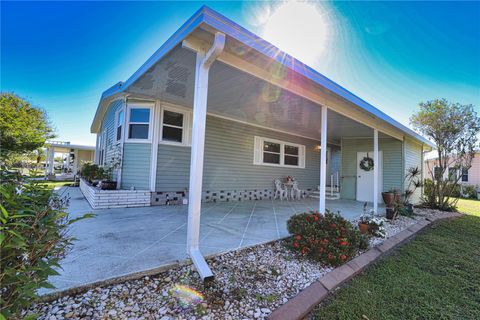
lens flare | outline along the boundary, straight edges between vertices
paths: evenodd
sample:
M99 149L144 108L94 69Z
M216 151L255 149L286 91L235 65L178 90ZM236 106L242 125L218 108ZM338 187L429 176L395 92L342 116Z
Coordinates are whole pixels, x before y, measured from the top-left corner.
M176 298L182 308L188 308L193 307L204 301L204 295L200 292L194 289L184 285L177 284L172 287L171 292L172 296Z

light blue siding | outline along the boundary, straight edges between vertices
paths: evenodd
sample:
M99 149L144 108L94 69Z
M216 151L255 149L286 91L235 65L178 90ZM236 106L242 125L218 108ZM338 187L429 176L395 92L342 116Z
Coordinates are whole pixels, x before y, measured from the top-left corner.
M102 122L101 130L100 132L106 131L105 159L105 164L108 165L115 151L115 149L118 144L116 143L115 130L114 126L115 124L115 115L116 111L124 105L124 100L117 100L112 102L109 106Z
M405 174L406 175L408 171L411 167L417 167L421 170L423 170L422 161L422 154L423 150L421 145L409 139L405 139L404 144ZM418 188L412 196L410 201L415 204L420 201L421 193L421 188ZM406 181L405 190L408 186L408 181Z
M129 189L133 187L137 190L150 190L150 170L151 148L151 143L124 143L123 156L122 177L121 181L122 189Z
M341 184L341 197L345 199L356 199L356 193L357 157L357 152L368 152L373 150L373 138L371 139L343 139L342 144L341 171L342 175ZM383 152L383 192L393 188L401 190L403 182L403 166L402 141L386 138L388 139L379 139L379 150Z
M307 139L222 119L215 117L207 116L206 133L203 190L238 190L273 189L273 179L292 175L296 177L302 189L315 188L319 183L319 152L314 148L319 145L319 141ZM160 144L158 149L156 187L156 191L183 191L189 183L190 147L184 147ZM260 136L305 145L306 151L305 169L253 165L254 149L254 136Z

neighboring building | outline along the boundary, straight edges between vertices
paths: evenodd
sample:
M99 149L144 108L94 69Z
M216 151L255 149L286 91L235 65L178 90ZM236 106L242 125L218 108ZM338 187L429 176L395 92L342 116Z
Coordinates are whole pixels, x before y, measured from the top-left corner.
M62 170L62 176L66 176L70 175L71 178L79 172L83 162L93 162L95 159L95 146L80 145L62 141L51 141L46 143L46 152L45 175L51 176L55 176L54 161L55 154L62 154L62 162L61 166Z
M121 153L122 163L116 173L119 189L150 192L152 205L163 204L168 200L182 202L193 186L196 195L189 201L229 201L263 199L272 197L274 189L272 180L290 175L299 180L300 188L310 192L331 184L340 185L340 199L381 202L380 192L392 189L403 190L405 172L412 166L422 167L424 151L431 151L432 143L327 78L218 13L203 6L137 71L125 82L118 83L103 93L91 127L91 132L97 134L96 162L101 165L109 164L114 154ZM358 166L365 157L379 160L378 170L365 171ZM321 157L321 145L327 150L325 157ZM320 210L325 200L320 194ZM205 96L208 91L208 101L205 106Z
M471 185L476 187L477 189L480 188L480 150L477 150L473 159L471 168L456 168L452 166L445 171L443 177L444 179L460 177L459 183L462 185ZM425 177L431 179L435 176L433 174L436 170L439 175L438 158L433 158L425 160L424 167Z

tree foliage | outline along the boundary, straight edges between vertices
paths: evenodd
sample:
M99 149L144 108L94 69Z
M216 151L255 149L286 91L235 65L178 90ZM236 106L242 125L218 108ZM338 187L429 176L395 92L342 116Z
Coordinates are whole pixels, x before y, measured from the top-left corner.
M75 219L70 219L65 209L68 204L69 198L61 198L50 189L35 181L24 181L21 175L17 172L11 172L2 167L0 173L1 182L0 189L0 248L1 252L0 261L1 266L0 277L0 320L2 315L6 318L14 318L22 309L27 308L36 300L38 288L54 288L48 281L49 276L58 274L59 262L72 243L73 239L68 233L68 229L71 224L81 219L92 216L88 214Z
M44 110L33 106L27 101L12 93L0 93L0 143L2 160L12 154L21 154L33 151L43 146L46 140L54 137L53 131L52 127Z
M462 175L450 176L445 180L445 174L449 168L456 169L458 173L463 169L467 170L471 168L473 158L478 147L478 138L480 131L480 119L475 110L473 105L464 105L457 103L452 103L444 99L436 99L430 101L419 103L420 110L409 119L415 130L429 138L436 146L436 155L435 166L439 168L436 174L434 168L430 168L431 176L433 184L429 187L431 194L424 196L423 200L426 205L435 208L444 209L450 209L456 204L450 197Z

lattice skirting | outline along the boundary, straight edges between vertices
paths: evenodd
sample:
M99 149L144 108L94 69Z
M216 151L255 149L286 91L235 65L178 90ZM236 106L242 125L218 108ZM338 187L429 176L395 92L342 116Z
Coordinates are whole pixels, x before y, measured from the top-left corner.
M259 190L220 190L216 191L208 190L202 192L202 202L218 202L241 201L262 200L273 199L275 191L267 189ZM188 200L188 192L182 191L176 192L152 192L151 197L151 205L173 205L184 204L183 199ZM303 190L305 197L309 195L315 188Z

